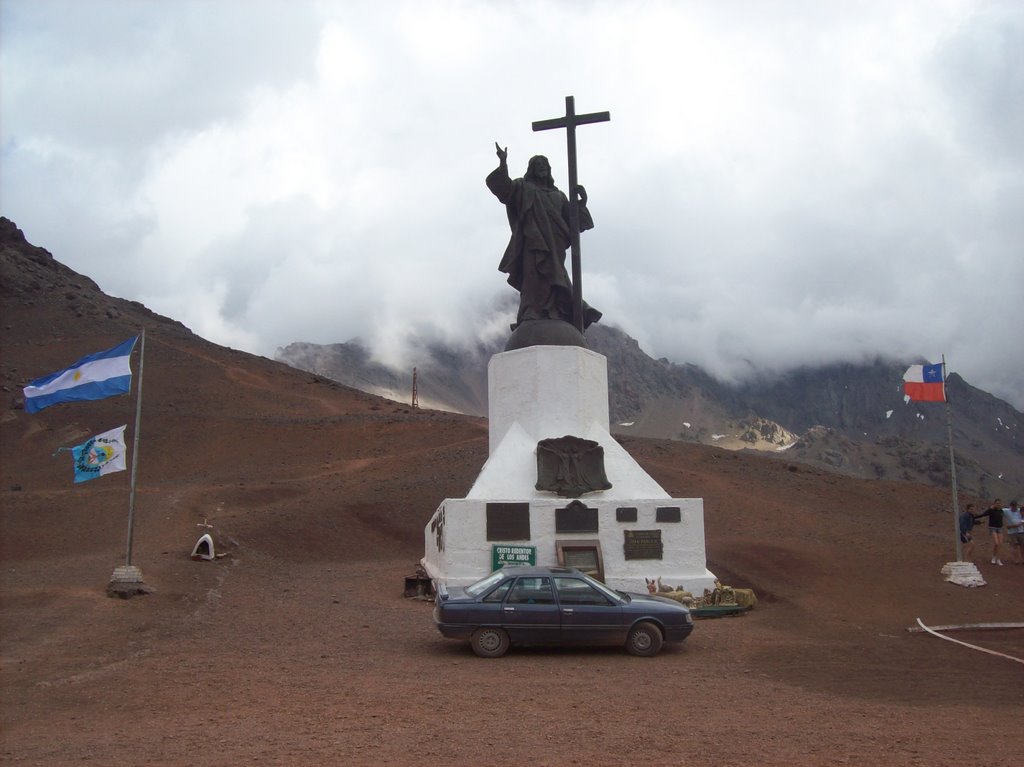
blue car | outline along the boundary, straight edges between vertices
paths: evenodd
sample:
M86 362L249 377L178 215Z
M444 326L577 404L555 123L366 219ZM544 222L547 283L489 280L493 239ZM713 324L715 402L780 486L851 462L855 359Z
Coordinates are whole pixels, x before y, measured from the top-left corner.
M690 612L685 606L663 597L617 591L575 569L562 567L509 567L496 571L467 587L438 587L433 618L443 637L468 640L477 656L492 658L503 656L511 645L624 645L629 653L639 656L656 656L665 641L684 641L694 628Z

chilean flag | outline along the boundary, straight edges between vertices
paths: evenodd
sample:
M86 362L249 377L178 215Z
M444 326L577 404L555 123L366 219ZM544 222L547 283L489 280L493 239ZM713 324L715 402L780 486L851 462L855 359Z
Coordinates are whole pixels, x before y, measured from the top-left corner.
M927 365L913 365L905 372L903 388L905 396L910 400L940 402L946 402L944 384L943 363Z

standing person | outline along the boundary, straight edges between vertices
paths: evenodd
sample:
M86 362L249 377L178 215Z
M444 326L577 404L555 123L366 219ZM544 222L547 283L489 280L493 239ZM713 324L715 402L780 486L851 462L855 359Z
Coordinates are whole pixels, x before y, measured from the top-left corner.
M1004 509L1004 519L1006 526L1006 535L1011 553L1016 552L1016 564L1024 564L1024 517L1017 500L1013 500L1007 509Z
M1003 529L1004 515L1001 499L996 498L987 510L974 516L975 521L984 517L988 517L988 527L992 543L993 549L991 563L999 566L1003 565L1000 556L1003 539Z
M963 561L973 562L972 558L974 547L972 532L975 522L975 518L974 514L975 504L969 503L959 516L959 529L960 541L962 545Z

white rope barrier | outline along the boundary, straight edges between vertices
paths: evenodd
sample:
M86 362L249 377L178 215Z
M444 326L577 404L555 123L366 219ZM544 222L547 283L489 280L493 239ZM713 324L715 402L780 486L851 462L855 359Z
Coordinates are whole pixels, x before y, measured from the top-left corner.
M920 618L917 618L917 622L923 630L941 639L959 644L969 648L1024 664L1024 659L1018 658L995 651L974 645L941 634L928 627L922 622Z

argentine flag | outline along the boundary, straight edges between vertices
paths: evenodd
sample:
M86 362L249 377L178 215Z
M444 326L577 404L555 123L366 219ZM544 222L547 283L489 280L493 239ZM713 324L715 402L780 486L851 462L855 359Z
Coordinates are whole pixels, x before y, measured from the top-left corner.
M80 483L126 469L124 434L126 424L93 437L81 445L71 448L74 465L74 483Z
M97 400L129 392L131 383L130 355L138 337L134 337L111 349L83 357L69 367L31 382L24 388L25 410L29 413L34 413L52 405L67 402Z

